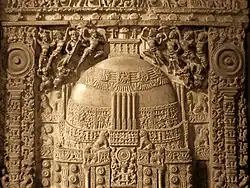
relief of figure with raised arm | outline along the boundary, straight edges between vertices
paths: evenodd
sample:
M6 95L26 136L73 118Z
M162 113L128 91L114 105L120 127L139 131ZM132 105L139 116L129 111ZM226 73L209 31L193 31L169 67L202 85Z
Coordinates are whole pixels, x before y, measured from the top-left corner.
M165 60L166 60L163 55L159 49L160 45L167 39L167 35L166 37L165 33L156 33L158 32L156 28L152 28L150 29L146 27L144 28L143 29L141 35L141 40L145 41L148 45L149 48L144 50L143 53L146 56L154 60L155 64L158 66L159 66L163 65ZM145 31L148 31L148 35L147 37L143 36L145 35Z
M168 37L169 39L166 44L167 44L167 59L169 63L167 67L169 73L175 72L177 71L179 66L178 53L180 49L180 46L178 37L179 35L178 30L176 27L169 32L169 36Z
M54 35L55 39L53 39L52 43L49 45L53 47L56 46L55 50L53 50L53 51L49 58L46 69L48 70L51 66L51 64L54 59L55 58L59 55L60 55L61 52L65 43L68 34L69 28L67 28L65 35L64 37L63 34L61 31L55 31Z
M47 57L49 50L51 46L50 45L51 42L50 41L52 38L52 32L50 31L45 30L40 28L39 35L41 39L42 40L38 39L37 38L37 42L40 46L42 51L41 52L39 58L38 65L39 67L38 71L40 72L42 69L42 65L47 62ZM50 36L49 38L48 34L49 32Z
M95 59L103 55L104 53L104 51L103 50L99 50L98 47L99 45L103 45L105 44L105 40L104 36L101 36L96 29L93 29L89 30L86 28L84 28L81 33L82 41L84 44L89 43L89 46L85 48L84 52L76 68L76 71L85 60L90 56L94 58ZM87 37L86 35L86 32L87 30L90 36L91 37Z
M182 60L187 64L185 65L191 65L194 60L195 62L195 54L193 49L194 45L194 35L193 31L186 31L184 34L183 39L180 33L179 35L180 39L180 44L183 51L183 54L181 56Z

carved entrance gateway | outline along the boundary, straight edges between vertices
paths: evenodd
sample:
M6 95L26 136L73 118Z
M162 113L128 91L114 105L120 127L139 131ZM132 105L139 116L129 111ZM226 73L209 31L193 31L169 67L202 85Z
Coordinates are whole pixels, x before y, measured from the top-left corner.
M248 156L246 110L246 102L244 97L245 59L243 44L245 36L244 30L248 22L246 0L109 0L4 0L2 8L1 21L2 19L0 82L0 166L2 170L1 181L2 187L19 188L145 188L247 188L249 179L247 162Z

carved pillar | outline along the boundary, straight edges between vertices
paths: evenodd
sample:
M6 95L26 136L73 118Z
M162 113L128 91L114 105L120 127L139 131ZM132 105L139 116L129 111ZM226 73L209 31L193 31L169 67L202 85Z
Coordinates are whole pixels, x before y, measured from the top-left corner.
M7 170L9 174L10 182L10 187L18 187L22 188L26 187L33 186L34 182L33 178L34 176L34 164L35 166L34 155L35 150L34 147L35 140L34 129L34 74L33 70L34 62L34 51L20 41L13 43L9 44L8 49L8 63L5 64L5 69L7 73L7 90L9 94L8 106L9 106L7 114L9 118L7 127L8 132L6 132L7 135L8 151L7 155L9 158L7 165ZM17 30L22 28L16 28Z
M235 125L236 121L235 115L235 101L234 99L237 91L233 88L223 88L222 93L223 91L224 98L223 102L224 118L224 124L225 128L224 132L225 138L225 157L226 173L227 177L226 181L228 185L235 185L236 187L237 181L237 166L236 145L236 129Z
M210 109L211 122L210 127L211 134L210 135L211 150L212 156L211 155L212 173L211 175L213 183L211 183L211 187L233 186L237 186L237 161L238 163L237 154L237 126L236 116L237 118L236 110L238 107L235 100L237 95L242 88L241 81L242 77L244 77L244 53L242 48L242 44L244 36L244 30L238 32L237 27L240 28L239 26L220 29L216 28L209 28L209 48L211 55L210 62L211 64L209 85ZM233 35L229 33L235 32Z
M21 94L22 90L10 86L8 89L9 89L9 96L10 94L9 101L9 105L10 107L8 112L9 116L9 123L8 127L9 131L8 141L9 141L8 149L9 163L8 167L10 186L11 188L18 187L20 182L19 176L21 169Z

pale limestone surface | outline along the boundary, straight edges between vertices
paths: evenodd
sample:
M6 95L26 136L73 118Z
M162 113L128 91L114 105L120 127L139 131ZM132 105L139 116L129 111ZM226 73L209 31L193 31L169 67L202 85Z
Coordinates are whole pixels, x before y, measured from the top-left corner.
M248 155L245 87L245 50L243 45L248 19L247 1L243 0L224 1L210 0L206 1L176 0L59 0L5 0L0 2L1 11L0 16L2 31L0 37L1 41L0 72L0 153L1 183L2 187L19 188L132 188L215 188L232 187L247 188L249 183L248 166Z

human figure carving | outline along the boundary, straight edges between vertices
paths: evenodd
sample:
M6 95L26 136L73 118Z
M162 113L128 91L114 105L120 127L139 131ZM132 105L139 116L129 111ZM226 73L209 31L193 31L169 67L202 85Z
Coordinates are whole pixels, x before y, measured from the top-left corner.
M42 95L41 96L41 101L40 105L42 110L41 113L47 115L52 113L52 107L50 106L48 97L44 94Z
M27 30L26 41L25 41L30 47L34 49L36 45L36 29L32 27L29 27Z
M66 78L70 72L70 69L68 69L62 66L61 66L57 68L57 72L58 71L55 78L53 82L54 86L54 88L58 88L61 84L63 84L65 76Z
M94 60L95 59L103 55L104 53L104 51L102 50L98 50L98 46L100 45L104 45L105 41L104 36L100 36L100 35L96 29L93 29L89 31L90 37L87 37L86 34L87 28L84 28L81 34L81 36L83 39L83 43L89 42L89 46L85 48L84 52L76 68L76 72L80 66L89 56L93 56Z
M50 134L49 136L50 131L48 129L50 128L46 127L42 127L41 129L42 141L42 145L45 146L52 146L53 144L53 138Z
M193 50L194 42L194 38L193 34L194 35L193 31L186 31L184 34L183 39L179 31L177 30L179 34L181 48L183 49L183 54L181 56L184 61L185 61L188 66L191 66L192 62L195 61L195 55Z
M68 32L70 28L67 28L64 38L62 32L60 31L56 31L54 35L55 37L55 38L50 45L52 47L56 46L55 50L53 51L48 60L47 67L46 66L47 71L49 69L54 58L56 58L61 52L67 38Z
M20 27L18 31L18 41L20 42L24 42L25 38L25 28L24 27Z
M158 147L157 146L156 151L153 152L150 160L154 163L160 164L164 164L164 149L161 145L160 147Z
M87 148L84 149L84 163L87 163L88 164L89 162L90 164L93 158L94 154L92 154L91 149L91 147L93 146L89 145L85 147Z
M193 97L192 92L188 92L187 95L187 100L188 112L191 113L193 112Z
M62 104L62 91L60 90L58 91L56 91L54 97L53 111L58 112L63 109L61 102Z
M38 76L40 77L42 81L40 85L40 91L46 90L44 91L47 92L52 86L53 85L51 77L50 78L49 74L47 70L44 70L47 68L43 68L40 72L38 69L39 73L38 71Z
M75 51L76 47L77 47L78 39L78 35L76 30L70 30L69 33L70 39L67 43L65 49L65 50L67 53L65 57L63 58L61 66L62 64L63 68L65 66L68 64L70 59Z
M143 53L143 54L147 56L155 61L156 65L160 66L164 64L163 63L165 59L162 53L159 49L159 47L167 38L167 37L164 32L162 35L160 34L157 35L157 30L154 28L148 29L150 28L144 27L141 34L141 40L146 41L147 45L148 43L149 48L144 50ZM143 36L145 35L145 31L149 31L148 35L147 37Z
M168 63L169 63L167 67L169 73L175 72L178 68L179 61L178 58L178 53L180 49L180 46L178 38L178 34L179 32L177 28L172 28L172 29L169 33L169 39L166 44L167 44L167 53Z
M140 133L140 145L139 149L144 149L148 150L153 149L153 145L149 139L147 132L145 130L141 130Z
M44 30L40 28L39 34L41 39L42 40L37 39L38 44L41 46L41 50L42 50L39 57L38 66L39 70L37 71L41 71L42 67L42 66L46 61L48 53L50 46L49 38L48 33L50 34L50 39L52 39L52 32L50 31ZM47 70L47 65L46 68L45 70Z
M204 50L205 45L207 42L207 34L204 30L203 32L200 32L197 37L196 44L196 55L200 62L203 67L205 68L207 67L207 63L206 56Z

